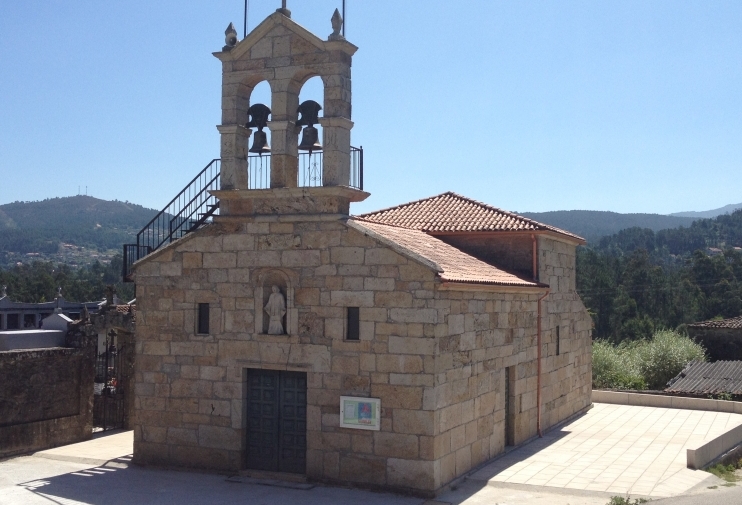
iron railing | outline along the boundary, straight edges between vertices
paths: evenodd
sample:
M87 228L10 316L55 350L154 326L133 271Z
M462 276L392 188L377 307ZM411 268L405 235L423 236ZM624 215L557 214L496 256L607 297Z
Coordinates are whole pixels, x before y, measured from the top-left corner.
M93 428L105 431L123 427L125 414L125 391L123 368L123 358L128 350L126 346L116 347L116 335L113 331L106 335L105 350L96 355L93 412Z
M214 159L174 198L137 234L137 244L124 244L123 277L125 281L130 281L130 268L133 263L161 247L183 236L210 221L213 215L218 213L218 200L208 191L220 189L220 159Z
M303 152L299 153L298 162L297 187L318 187L323 185L323 151L318 151L313 153ZM271 154L258 155L247 156L248 189L266 189L270 187ZM349 185L354 188L363 190L363 148L351 147L351 160Z
M220 159L214 159L138 233L136 244L123 244L123 281L130 281L131 266L137 261L163 246L182 237L188 233L211 221L213 215L218 214L219 202L209 191L220 189ZM298 187L317 187L323 185L323 152L299 153ZM264 155L249 155L247 161L248 189L270 189L271 154ZM363 148L351 147L349 186L363 191Z

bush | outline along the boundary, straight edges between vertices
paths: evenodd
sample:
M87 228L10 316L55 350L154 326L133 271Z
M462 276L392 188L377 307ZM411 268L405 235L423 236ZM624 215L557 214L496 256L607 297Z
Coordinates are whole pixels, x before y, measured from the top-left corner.
M636 365L633 350L634 345L623 343L615 346L606 341L597 340L593 344L593 388L622 389L646 389L646 385Z
M691 339L671 330L663 330L655 333L652 339L637 347L638 369L650 389L664 389L668 381L680 373L688 363L695 360L706 361L705 351L703 347Z
M668 381L674 377L691 361L697 360L705 361L705 350L691 339L674 331L662 330L655 333L651 340L642 340L631 342L623 342L615 346L608 342L599 340L593 343L593 387L612 389L664 389Z

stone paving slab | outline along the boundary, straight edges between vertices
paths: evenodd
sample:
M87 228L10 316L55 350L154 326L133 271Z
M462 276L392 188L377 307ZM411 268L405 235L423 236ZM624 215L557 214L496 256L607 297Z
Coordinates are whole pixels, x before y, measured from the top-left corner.
M742 423L742 415L619 405L596 404L587 414L538 440L511 452L470 476L468 480L432 501L390 494L321 486L310 489L293 489L268 486L247 481L236 483L221 475L161 470L129 466L132 444L132 432L106 433L90 441L56 448L0 462L0 505L64 504L115 505L146 503L157 504L185 503L203 505L238 502L256 504L342 504L363 502L372 505L437 505L441 504L470 505L605 505L611 495L659 497L701 492L700 500L711 499L726 488L707 490L708 486L720 486L720 481L710 474L685 468L685 449Z
M103 432L95 435L92 440L58 447L34 453L35 457L64 461L76 462L95 465L99 465L111 460L131 455L133 451L133 431L124 431L119 430L110 432Z
M686 469L686 449L698 445L742 424L742 415L729 413L603 404L596 404L588 413L539 439L500 458L470 476L471 480L484 481L493 486L506 483L600 492L624 496L665 497L683 494L711 477L707 472Z

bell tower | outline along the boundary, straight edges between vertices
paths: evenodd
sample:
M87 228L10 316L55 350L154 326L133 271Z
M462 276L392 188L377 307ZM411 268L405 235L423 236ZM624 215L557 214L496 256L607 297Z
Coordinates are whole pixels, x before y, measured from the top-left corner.
M369 196L362 188L362 151L351 146L351 62L357 48L341 35L342 19L336 8L331 20L333 31L325 41L293 21L284 5L260 24L240 42L232 24L227 28L224 48L214 54L222 63L222 124L217 127L221 135L221 190L213 192L220 201L220 215L225 216L246 216L264 214L310 214L323 213L348 214L350 202L361 201ZM311 100L299 104L299 93L305 82L316 75L322 79L324 90L321 104ZM252 90L262 81L267 81L271 90L270 104L251 103ZM312 178L301 177L301 163L314 169ZM269 169L269 176L256 183L255 171ZM322 127L322 140L317 137L316 122ZM266 137L263 127L270 131L270 142ZM247 148L252 135L253 147Z

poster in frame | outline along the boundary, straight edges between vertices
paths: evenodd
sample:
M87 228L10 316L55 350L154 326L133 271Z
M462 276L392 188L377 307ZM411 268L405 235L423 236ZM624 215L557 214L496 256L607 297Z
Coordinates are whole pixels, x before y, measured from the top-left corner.
M381 411L379 398L364 398L360 397L340 396L340 427L346 428L380 431L380 417Z

